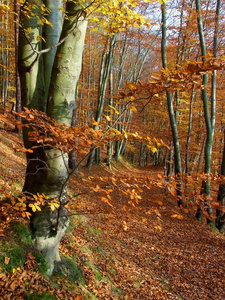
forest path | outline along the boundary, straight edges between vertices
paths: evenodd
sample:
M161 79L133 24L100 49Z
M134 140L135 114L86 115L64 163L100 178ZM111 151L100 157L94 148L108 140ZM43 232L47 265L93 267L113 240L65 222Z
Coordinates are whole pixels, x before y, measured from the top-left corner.
M93 213L84 218L88 228L80 224L72 233L77 242L76 251L80 256L84 255L89 256L87 247L92 247L92 255L90 259L94 261L103 277L102 282L105 276L109 277L116 287L121 290L121 294L113 294L107 283L93 283L90 276L89 286L100 299L184 299L188 300L211 299L225 299L225 252L225 238L220 234L214 232L204 224L197 222L193 215L181 213L184 219L180 220L171 216L176 213L180 213L176 207L176 203L171 196L163 194L163 189L156 186L151 189L143 188L139 202L134 208L124 211L124 201L120 191L114 190L113 195L113 213ZM161 167L153 167L135 168L128 165L124 165L115 172L111 173L103 168L95 167L92 171L96 183L100 184L98 178L104 176L126 179L130 182L143 182L143 178L148 177L148 180L155 180L159 175L163 176L163 171ZM105 204L92 194L82 197L82 205L88 209L105 208ZM86 265L84 269L86 273L90 273L90 269ZM79 179L75 181L78 185L82 184ZM83 175L87 172L82 169Z

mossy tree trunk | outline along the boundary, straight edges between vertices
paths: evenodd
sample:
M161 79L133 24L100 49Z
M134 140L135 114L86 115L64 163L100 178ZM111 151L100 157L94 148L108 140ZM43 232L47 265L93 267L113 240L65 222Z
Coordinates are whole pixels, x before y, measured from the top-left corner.
M39 37L42 33L43 29L38 20L37 16L41 17L40 13L42 1L41 1L27 1L22 11L19 51L19 65L22 90L22 103L23 107L34 108L40 110L45 111L49 117L53 118L59 122L70 126L71 124L76 85L80 74L83 49L87 23L84 16L83 10L79 4L73 1L67 1L66 6L67 16L64 20L61 31L57 25L57 21L62 23L62 18L58 11L58 8L54 5L50 7L51 11L50 16L54 22L56 32L52 32L46 35L46 39L50 40L44 47ZM35 149L33 153L27 153L27 163L26 176L23 190L25 194L30 195L44 194L49 197L49 201L57 198L59 202L59 208L52 211L47 203L40 212L32 213L31 222L31 227L36 248L44 252L49 263L49 267L48 274L51 275L54 268L54 261L59 260L58 245L68 225L68 217L64 205L67 201L67 189L66 184L68 177L68 155L59 150L44 146ZM42 54L46 55L46 46L52 47L56 43L60 36L62 42L57 48L56 53L50 52L54 59L44 64L42 59L45 59ZM29 148L32 144L29 140L27 129L23 132L25 148ZM33 17L27 17L26 11L29 7L33 11L28 13ZM29 35L24 35L29 27ZM46 5L52 2L45 1Z

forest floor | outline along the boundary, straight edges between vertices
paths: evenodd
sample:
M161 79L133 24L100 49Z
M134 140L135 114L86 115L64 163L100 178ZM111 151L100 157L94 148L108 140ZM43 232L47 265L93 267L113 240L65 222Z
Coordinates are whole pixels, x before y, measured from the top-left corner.
M41 267L44 263L32 247L29 231L25 230L27 222L20 217L13 219L12 215L6 216L1 206L0 215L0 299L106 299L179 299L192 300L225 299L225 237L205 224L196 221L193 214L187 214L176 209L176 200L169 194L165 194L161 187L150 183L163 178L163 168L154 166L135 168L124 161L113 165L112 170L103 164L96 166L89 172L85 167L81 167L78 174L73 176L70 185L70 194L71 200L68 208L71 215L71 224L60 245L60 251L64 261L68 262L70 257L79 267L76 272L64 264L61 269L50 278L43 274ZM10 127L2 126L4 119L0 125L0 179L1 191L19 191L22 187L25 168L25 154L13 150L21 141L17 134L10 131ZM140 197L130 202L130 191L125 195L129 187L137 190ZM112 198L107 202L107 195L102 189L108 190Z

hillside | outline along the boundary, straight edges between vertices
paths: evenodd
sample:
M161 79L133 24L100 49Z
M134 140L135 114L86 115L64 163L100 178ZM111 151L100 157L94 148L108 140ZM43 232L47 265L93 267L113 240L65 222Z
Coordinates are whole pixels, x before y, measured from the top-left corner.
M185 299L190 300L225 299L225 252L225 239L223 235L213 231L204 224L197 222L192 215L177 211L174 199L168 194L163 194L163 189L157 186L151 187L145 183L157 178L164 171L159 167L152 167L136 168L124 162L113 164L112 172L103 164L93 167L92 171L88 172L85 167L81 167L78 175L74 175L73 179L70 184L70 192L71 200L69 207L71 218L70 226L60 245L60 250L63 262L56 265L56 271L50 279L45 274L46 264L41 254L33 249L27 223L21 218L9 214L8 219L2 205L0 213L1 224L0 231L1 236L0 249L0 299L144 299ZM25 154L13 150L21 141L17 134L13 133L11 124L5 125L5 121L1 117L0 128L0 147L1 193L5 192L18 193L22 186L25 169ZM125 188L135 185L141 196L133 205L128 203L128 198L122 194L120 185ZM111 196L113 200L108 203L104 202L104 193L94 190L97 185L101 188L112 189ZM170 217L177 212L184 218ZM112 187L112 177L116 183Z

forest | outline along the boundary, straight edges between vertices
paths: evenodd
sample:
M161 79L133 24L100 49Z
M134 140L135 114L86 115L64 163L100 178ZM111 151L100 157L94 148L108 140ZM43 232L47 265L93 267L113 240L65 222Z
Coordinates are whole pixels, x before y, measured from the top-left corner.
M0 221L0 299L52 300L57 299L214 299L225 299L225 236L225 103L223 98L225 94L225 3L220 0L86 0L0 0Z

